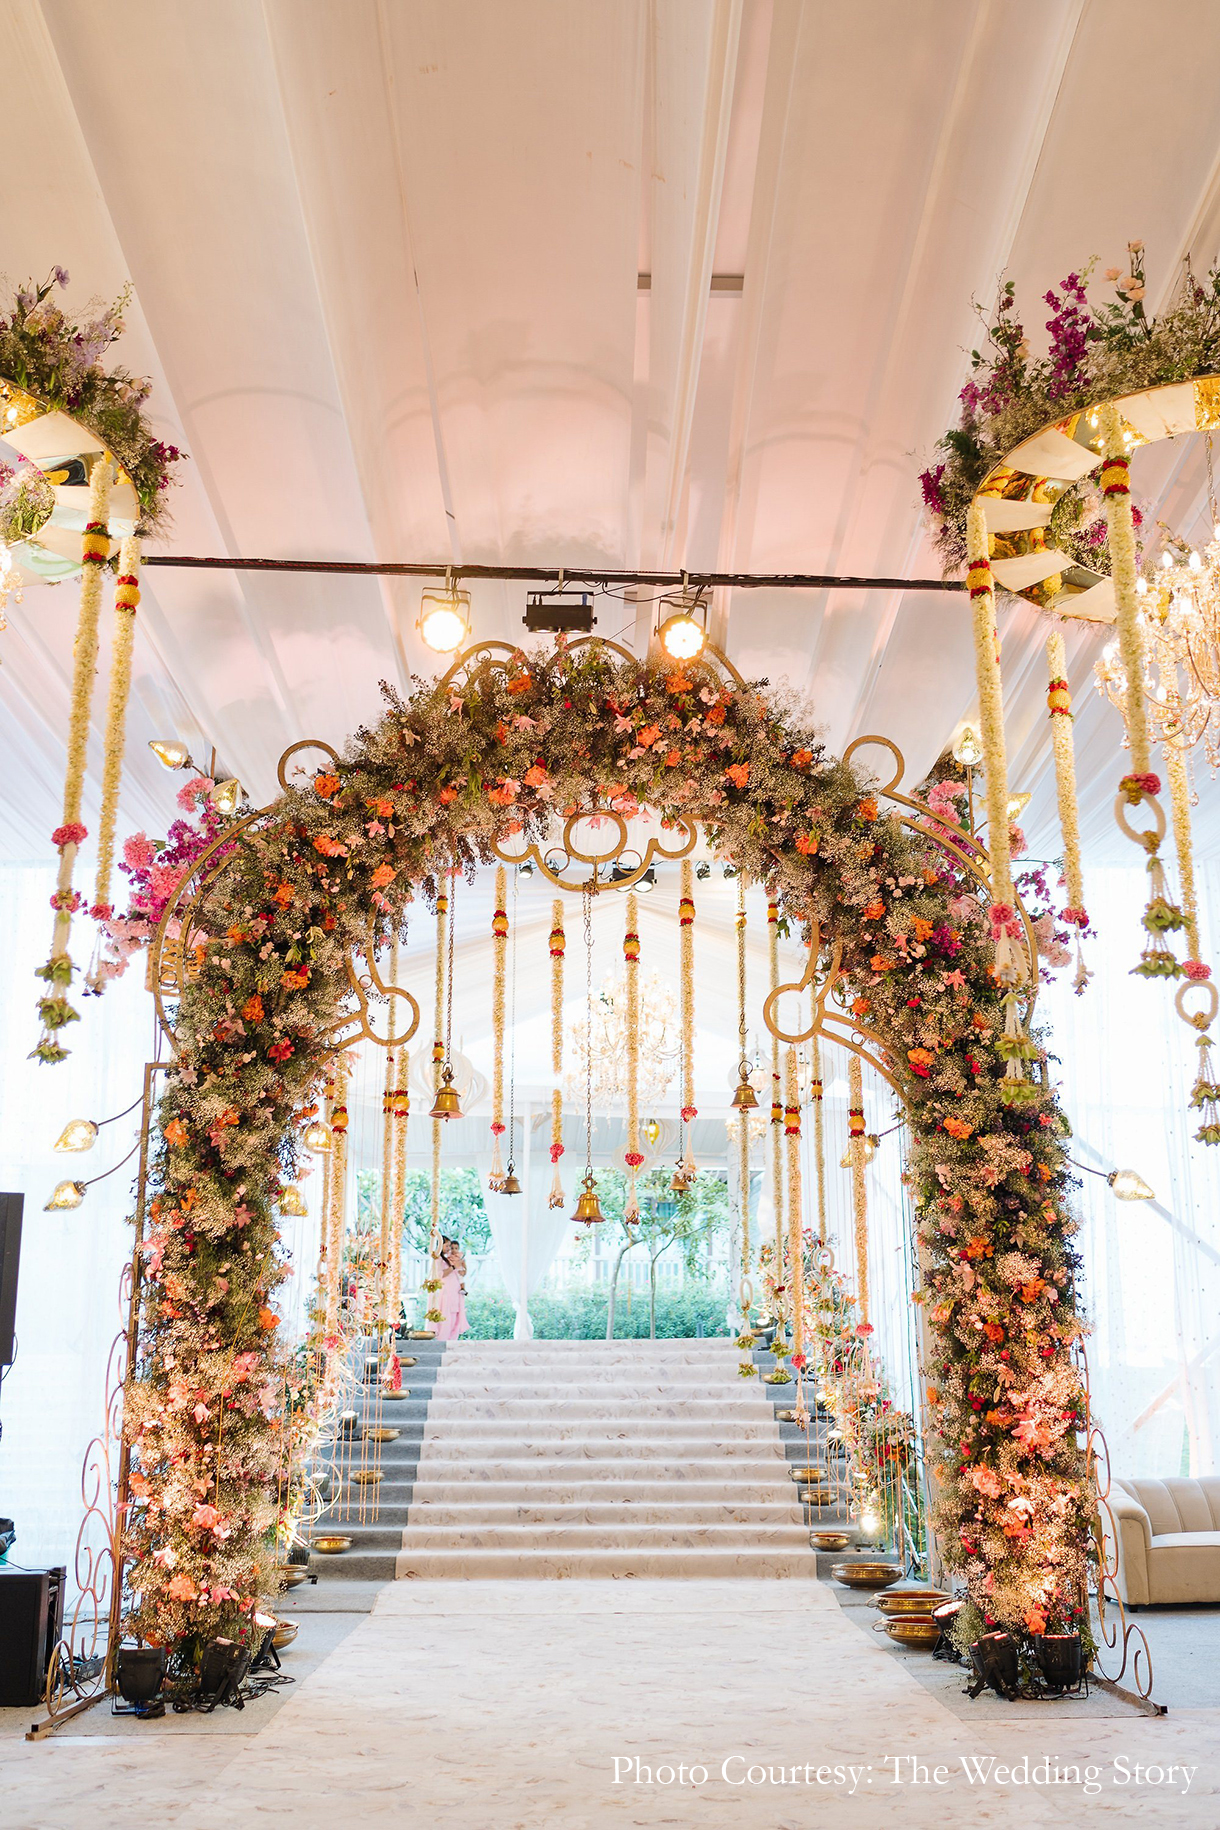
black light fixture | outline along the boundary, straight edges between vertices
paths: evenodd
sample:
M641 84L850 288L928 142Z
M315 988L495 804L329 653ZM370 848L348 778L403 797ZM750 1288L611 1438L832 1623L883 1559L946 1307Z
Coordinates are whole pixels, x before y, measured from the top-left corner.
M982 1635L970 1648L970 1658L975 1674L967 1693L976 1699L988 1685L999 1695L1010 1701L1015 1699L1018 1693L1019 1670L1017 1646L1011 1635L1001 1630Z
M641 875L633 886L640 894L649 894L655 889L657 882L656 868L650 865Z
M1048 1690L1058 1694L1079 1688L1083 1678L1083 1648L1079 1632L1065 1634L1033 1636L1034 1655Z
M564 592L561 581L559 588L551 592L529 592L523 622L526 629L533 633L589 633L597 625L593 612L593 593L585 591Z
M711 875L711 864L706 859L696 864L695 873L696 878L701 881L705 881L709 879Z

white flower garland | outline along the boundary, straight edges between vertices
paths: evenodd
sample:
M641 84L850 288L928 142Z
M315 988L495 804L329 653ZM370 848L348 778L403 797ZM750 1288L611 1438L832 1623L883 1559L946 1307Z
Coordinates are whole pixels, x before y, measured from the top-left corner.
M433 1065L433 1095L440 1089L444 1060L445 962L447 919L449 899L445 892L438 890L436 901L436 942ZM435 1282L440 1249L440 1176L442 1121L434 1118L432 1122L431 1148L430 1231L429 1249L432 1262L430 1281Z
M392 1328L397 1326L401 1297L401 1248L407 1165L407 1152L410 1108L409 1081L410 1060L408 1050L403 1046L398 1055L398 1073L394 1094L394 1163L389 1285L389 1319Z
M785 1134L787 1149L788 1278L793 1354L803 1354L804 1348L802 1214L802 1184L800 1154L800 1111L797 1055L795 1048L789 1046L786 1057L786 1087Z
M110 890L118 806L125 747L126 714L130 694L135 621L139 600L139 541L131 535L121 542L114 608L114 639L108 700L98 844L98 857L93 914L100 919L111 913Z
M1137 589L1137 555L1129 485L1129 463L1120 414L1110 403L1099 414L1104 450L1101 483L1111 558L1118 641L1125 679L1125 712L1133 773L1142 776L1150 773L1151 751L1145 696L1144 646Z
M628 1177L624 1219L628 1226L638 1220L640 1213L636 1192L637 1172L643 1161L639 1146L639 1052L640 1038L638 901L633 890L626 897L626 921L623 947L625 966L627 1100L627 1146L625 1155Z
M782 1280L784 1221L783 1105L780 1046L778 1036L771 1035L771 1068L772 1088L769 1139L775 1231L775 1254L776 1276ZM778 941L778 903L769 900L767 917L768 926L770 991L777 992L780 982Z
M683 1148L679 1172L692 1176L695 1168L690 1146L690 1126L696 1116L694 1066L695 1026L694 931L693 869L689 859L684 859L681 866L680 927L680 969L682 1060L682 1104Z
M562 900L557 898L552 902L552 924L548 942L551 962L551 1018L552 1072L553 1076L550 1155L553 1173L548 1206L555 1210L566 1205L558 1164L564 1152L563 1135L563 1097L562 1084L564 1045L563 1005L564 969L566 945Z
M862 1069L859 1057L852 1052L849 1062L849 1145L851 1153L858 1317L861 1324L869 1324L869 1268L867 1191L865 1165L865 1127L863 1105Z
M1066 903L1062 919L1076 929L1076 967L1074 986L1078 993L1084 990L1091 975L1084 964L1081 936L1089 924L1084 899L1071 697L1066 672L1066 652L1062 634L1057 629L1049 635L1046 648L1048 675L1047 702L1050 721L1059 817L1063 846Z
M1026 977L1027 969L1024 950L1017 942L1021 927L1015 915L1008 810L1009 793L998 632L985 512L982 500L973 500L967 517L968 573L985 778L992 895L991 913L997 975L1002 983L1014 984Z
M823 1088L819 1037L815 1031L811 1044L811 1092L810 1101L813 1108L814 1150L817 1201L819 1242L824 1244L826 1240L826 1208Z
M1181 901L1188 949L1188 964L1200 961L1200 940L1198 922L1197 891L1194 872L1189 780L1184 741L1180 738L1165 738L1162 747L1170 791L1172 817Z
M326 1331L328 1339L338 1335L346 1218L347 1109L346 1104L349 1075L349 1058L342 1052L336 1057L334 1072L334 1094L327 1117L332 1137L328 1177Z
M509 925L506 907L506 873L502 863L496 870L493 921L493 1084L491 1129L493 1137L493 1153L488 1185L490 1191L497 1192L502 1188L505 1177L501 1158L500 1139L504 1133L504 1059L506 966Z

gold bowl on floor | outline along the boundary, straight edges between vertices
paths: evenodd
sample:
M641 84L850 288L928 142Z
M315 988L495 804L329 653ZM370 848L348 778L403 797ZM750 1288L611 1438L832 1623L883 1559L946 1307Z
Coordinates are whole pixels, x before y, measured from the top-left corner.
M309 1572L305 1564L276 1564L275 1573L281 1585L289 1590L307 1580Z
M851 1563L841 1563L833 1566L832 1573L835 1579L850 1587L864 1589L880 1589L889 1587L900 1581L903 1574L902 1568L895 1564L876 1561L862 1561Z
M826 1474L824 1468L808 1465L794 1465L790 1470L790 1477L795 1483L818 1485L824 1484L826 1480Z
M277 1620L272 1635L272 1644L276 1651L282 1650L293 1642L299 1633L299 1622L285 1619Z
M889 1637L897 1643L915 1649L930 1650L935 1647L940 1637L940 1627L929 1615L896 1617L886 1621L886 1631Z
M873 1604L881 1613L889 1617L906 1616L930 1616L933 1609L951 1598L942 1591L926 1588L902 1588L894 1587L877 1596Z
M776 1417L777 1421L792 1423L797 1421L797 1414L794 1410L788 1409L785 1409L776 1411Z
M383 1478L383 1472L379 1469L364 1468L353 1471L351 1478L354 1483L363 1486L377 1485Z
M840 1551L846 1549L851 1541L848 1534L841 1532L827 1530L811 1532L811 1544L817 1549L828 1552Z
M383 1389L380 1395L383 1400L394 1402L407 1399L411 1394L405 1387L395 1389Z
M412 1340L431 1340L435 1339L435 1330L427 1329L422 1330L414 1330L410 1331L408 1338Z
M329 1555L338 1554L350 1549L353 1541L350 1536L339 1533L319 1535L312 1542L311 1548L323 1554Z
M387 1426L366 1426L363 1433L366 1440L376 1443L387 1443L399 1438L400 1432L398 1428Z

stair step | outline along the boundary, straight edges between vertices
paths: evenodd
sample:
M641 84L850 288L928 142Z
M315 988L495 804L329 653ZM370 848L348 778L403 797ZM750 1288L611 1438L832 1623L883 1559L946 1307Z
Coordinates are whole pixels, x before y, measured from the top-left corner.
M729 1502L712 1499L694 1502L622 1500L558 1501L536 1504L502 1501L459 1503L422 1498L412 1501L407 1520L411 1526L458 1527L512 1525L559 1526L568 1524L625 1526L673 1524L684 1528L706 1525L796 1524L805 1529L799 1506L777 1500Z
M610 1579L614 1578L711 1579L726 1577L816 1579L816 1560L808 1547L803 1550L677 1548L649 1550L608 1549L565 1552L546 1550L502 1550L467 1547L451 1550L403 1550L397 1557L398 1579Z
M676 1524L601 1526L573 1525L543 1526L531 1524L434 1527L409 1523L402 1536L402 1547L408 1551L467 1548L552 1551L614 1549L642 1550L667 1549L752 1550L756 1548L808 1550L809 1532L801 1523L758 1524L745 1531L739 1523L683 1526Z

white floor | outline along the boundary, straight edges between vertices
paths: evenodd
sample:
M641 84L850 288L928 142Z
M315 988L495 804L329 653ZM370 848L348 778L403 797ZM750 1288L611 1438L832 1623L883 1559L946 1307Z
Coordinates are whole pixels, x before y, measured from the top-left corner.
M304 1830L590 1830L601 1825L756 1830L820 1826L1061 1826L1079 1823L1204 1826L1220 1825L1220 1711L1181 1712L1157 1721L1117 1710L1112 1719L1057 1719L1053 1705L1031 1705L960 1721L842 1612L830 1588L812 1581L414 1581L389 1585L371 1616L344 1640L259 1733L188 1737L133 1723L128 1737L0 1743L0 1822L6 1830L239 1830L258 1824ZM1096 1769L1096 1793L1075 1784L967 1783L962 1759L1017 1761ZM1139 1763L1155 1777L1121 1782ZM687 1781L664 1782L681 1763ZM928 1779L913 1783L911 1760Z

